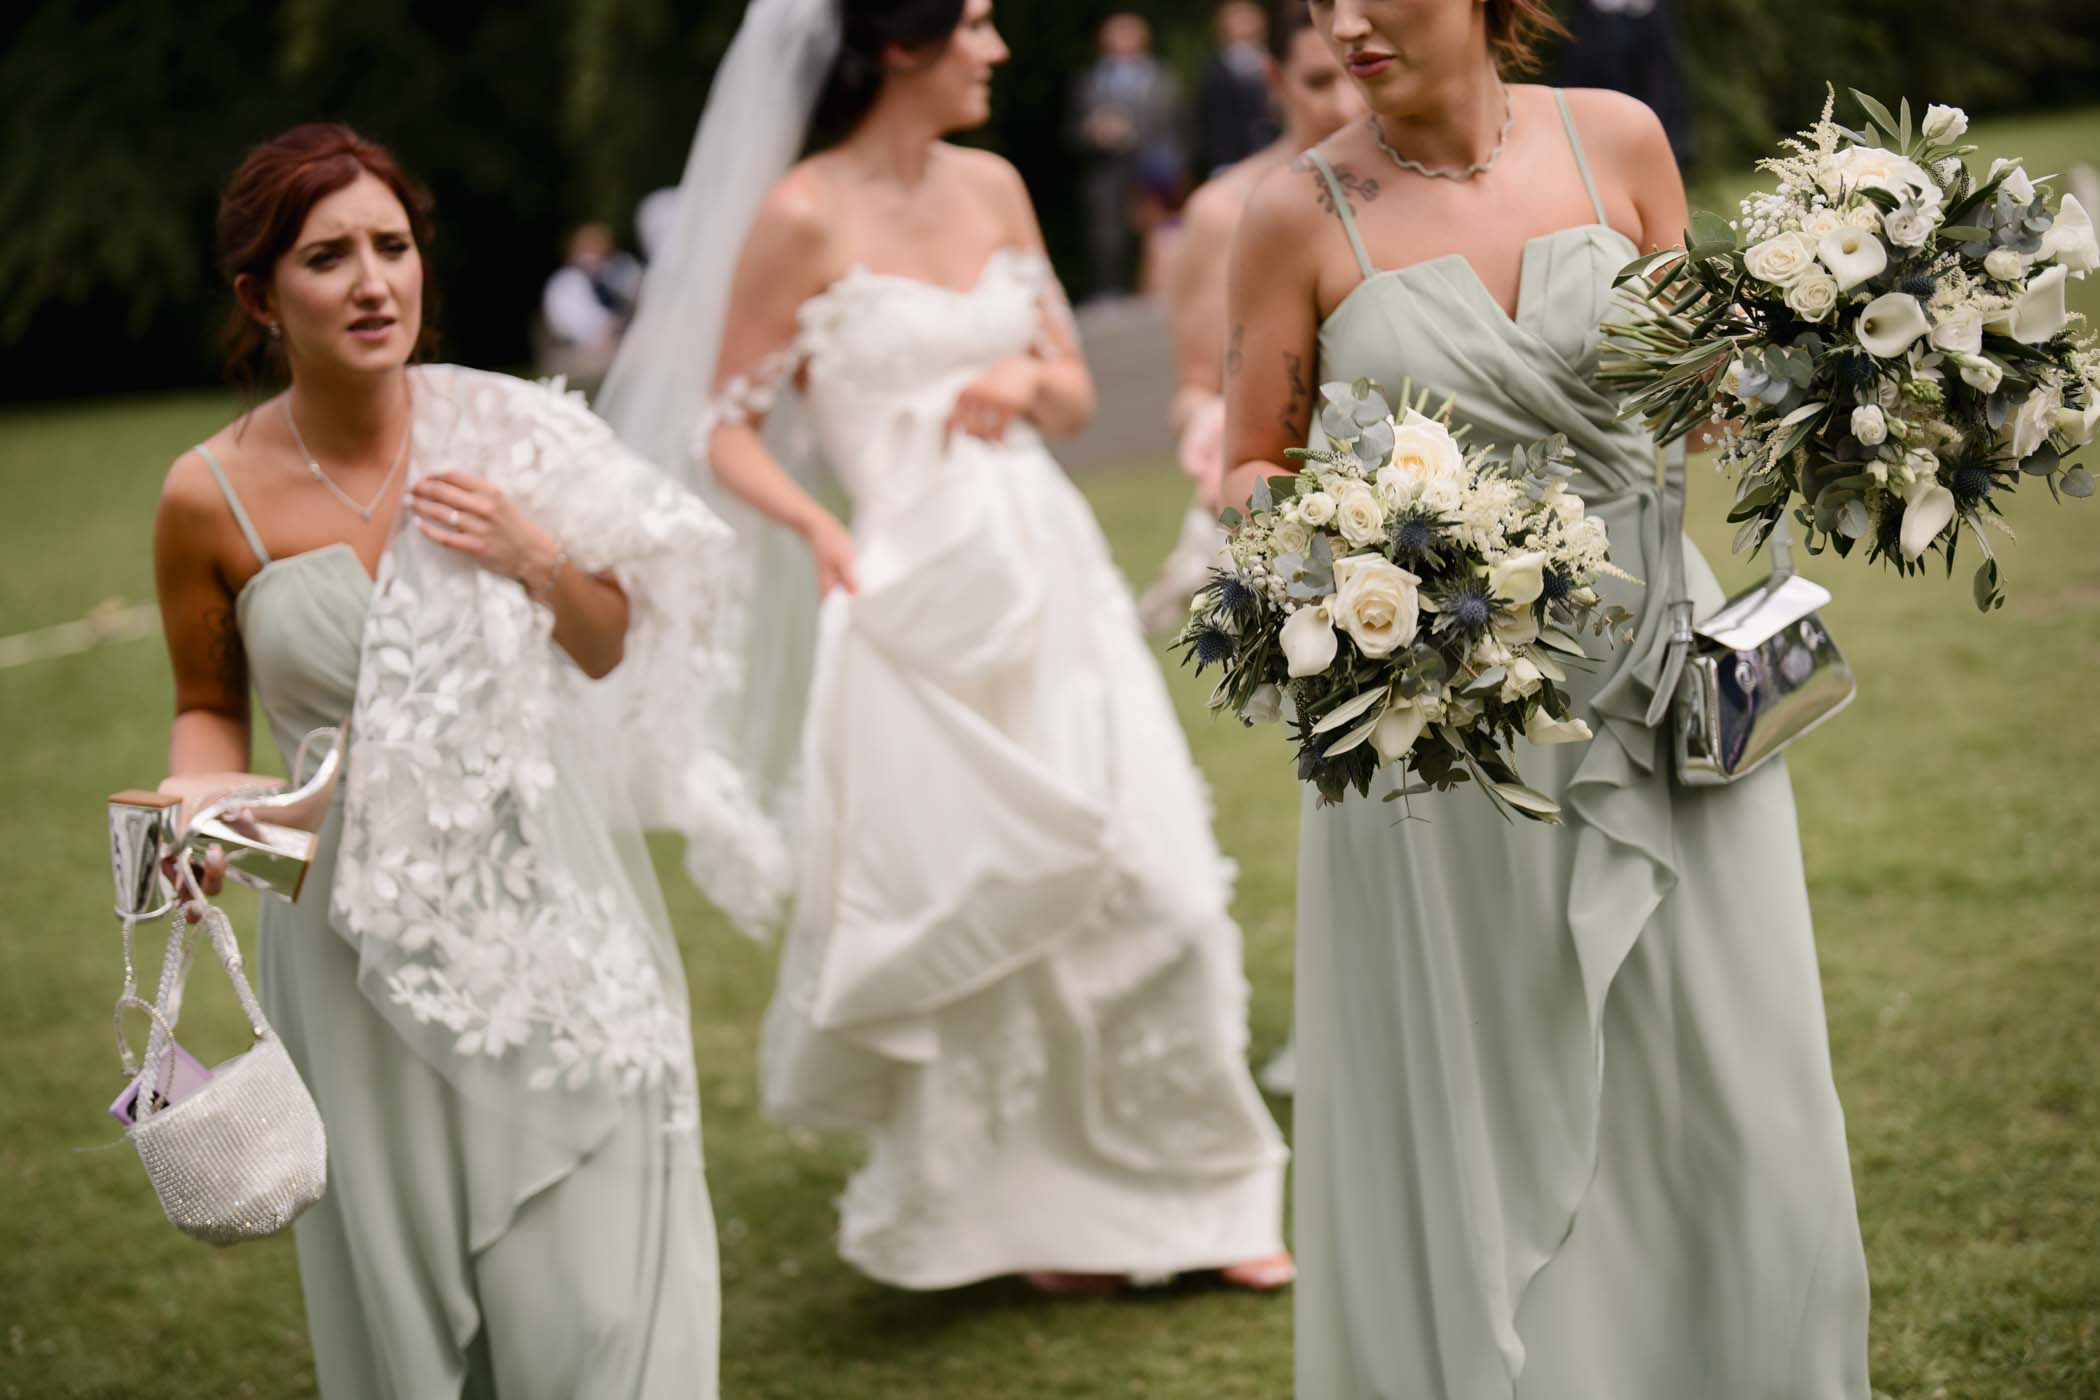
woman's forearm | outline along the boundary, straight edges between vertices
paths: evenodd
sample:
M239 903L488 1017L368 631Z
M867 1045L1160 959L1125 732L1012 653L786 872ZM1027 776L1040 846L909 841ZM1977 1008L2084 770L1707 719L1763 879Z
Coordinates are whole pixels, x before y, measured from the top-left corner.
M756 425L732 424L716 427L709 442L709 461L715 476L736 496L768 518L805 537L833 515L783 469L763 443Z
M1095 413L1096 397L1092 378L1082 362L1075 359L1060 358L1042 362L1035 391L1027 415L1044 435L1054 437L1070 436L1084 429Z
M217 711L193 708L180 711L171 725L168 766L170 777L196 773L238 772L247 770L250 762L250 735L247 721Z

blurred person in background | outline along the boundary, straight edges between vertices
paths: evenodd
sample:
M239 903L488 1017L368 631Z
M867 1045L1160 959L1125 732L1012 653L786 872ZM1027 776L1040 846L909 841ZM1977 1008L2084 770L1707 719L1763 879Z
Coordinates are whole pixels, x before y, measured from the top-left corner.
M1071 108L1072 132L1083 161L1082 188L1092 298L1118 297L1131 291L1131 248L1142 232L1178 204L1184 164L1179 133L1179 97L1171 77L1151 53L1151 26L1138 14L1123 12L1109 16L1098 31L1099 58L1076 83Z
M565 375L572 387L592 390L603 377L634 310L641 273L640 262L618 248L612 228L593 221L579 226L569 235L566 261L548 280L541 299L540 321L545 335L538 356L541 373Z
M1646 104L1660 119L1681 171L1692 167L1696 154L1684 69L1683 49L1676 23L1676 0L1573 0L1559 9L1571 37L1553 61L1551 79L1559 86L1608 88L1634 96Z
M1264 84L1283 127L1280 138L1201 186L1187 202L1181 238L1166 285L1174 331L1177 386L1169 411L1181 465L1195 483L1179 540L1139 602L1141 619L1149 632L1163 636L1181 625L1193 594L1215 563L1222 538L1216 495L1222 473L1223 373L1229 348L1226 326L1226 259L1245 201L1262 178L1364 111L1360 95L1309 21L1303 0L1278 0L1268 49L1263 55ZM1264 1081L1272 1090L1284 1083L1271 1068Z
M1271 94L1270 26L1262 7L1251 0L1232 0L1218 8L1214 20L1218 47L1204 67L1198 86L1197 119L1198 167L1208 179L1257 152L1278 138L1279 128Z

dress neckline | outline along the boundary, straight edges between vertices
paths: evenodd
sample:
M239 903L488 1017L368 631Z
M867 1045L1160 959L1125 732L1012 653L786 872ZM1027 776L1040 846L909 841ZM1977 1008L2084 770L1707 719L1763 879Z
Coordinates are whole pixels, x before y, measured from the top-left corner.
M865 262L855 261L836 279L804 302L804 307L818 304L854 283L876 283L921 288L933 293L965 300L976 295L990 282L995 270L1011 261L1032 265L1043 262L1042 254L1019 245L1005 244L995 248L985 257L973 279L964 285L953 285L904 274L873 270Z
M1357 283L1319 323L1323 332L1368 288L1389 279L1396 279L1425 268L1447 266L1456 259L1465 272L1464 280L1509 328L1521 329L1526 308L1535 248L1561 237L1601 233L1616 238L1630 250L1629 259L1638 253L1638 245L1620 229L1598 220L1540 233L1524 240L1515 310L1504 306L1487 286L1468 256L1457 250L1393 268L1376 269Z
M235 597L236 606L241 605L259 580L273 572L307 560L339 553L348 553L351 564L362 579L368 593L376 586L376 577L365 565L355 546L347 541L335 541L316 548L270 558L242 584ZM386 558L383 550L381 558Z

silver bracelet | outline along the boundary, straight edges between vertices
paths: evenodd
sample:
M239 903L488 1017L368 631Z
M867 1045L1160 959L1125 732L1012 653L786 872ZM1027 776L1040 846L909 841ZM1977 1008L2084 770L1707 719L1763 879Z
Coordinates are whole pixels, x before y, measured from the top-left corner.
M569 562L569 556L566 549L557 544L555 558L544 579L538 587L527 586L528 596L536 602L552 608L555 588L562 572Z

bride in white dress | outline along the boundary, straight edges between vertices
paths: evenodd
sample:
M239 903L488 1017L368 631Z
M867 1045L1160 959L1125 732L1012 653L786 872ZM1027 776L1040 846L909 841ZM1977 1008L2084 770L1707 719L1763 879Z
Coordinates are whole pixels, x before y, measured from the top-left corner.
M941 1288L1017 1272L1050 1291L1108 1290L1128 1278L1216 1268L1245 1287L1278 1287L1292 1276L1280 1233L1285 1147L1245 1068L1245 981L1205 792L1096 521L1041 441L1085 423L1094 394L1024 186L1004 160L939 139L987 118L989 75L1008 53L982 0L756 0L716 81L687 176L680 233L643 292L645 310L600 405L623 434L661 459L675 430L699 461L698 486L736 516L751 556L748 613L741 693L706 698L742 729L743 772L714 775L684 800L728 812L718 841L697 843L688 864L720 905L753 925L788 893L788 937L761 1050L764 1104L777 1120L866 1134L870 1156L842 1197L841 1253L870 1277L904 1288ZM805 545L823 596L805 685L789 591L808 587L809 562L780 556L784 538ZM850 531L793 468L814 454L852 504ZM692 376L712 370L715 396L703 406ZM767 763L794 755L792 787ZM810 124L817 153L791 166Z

